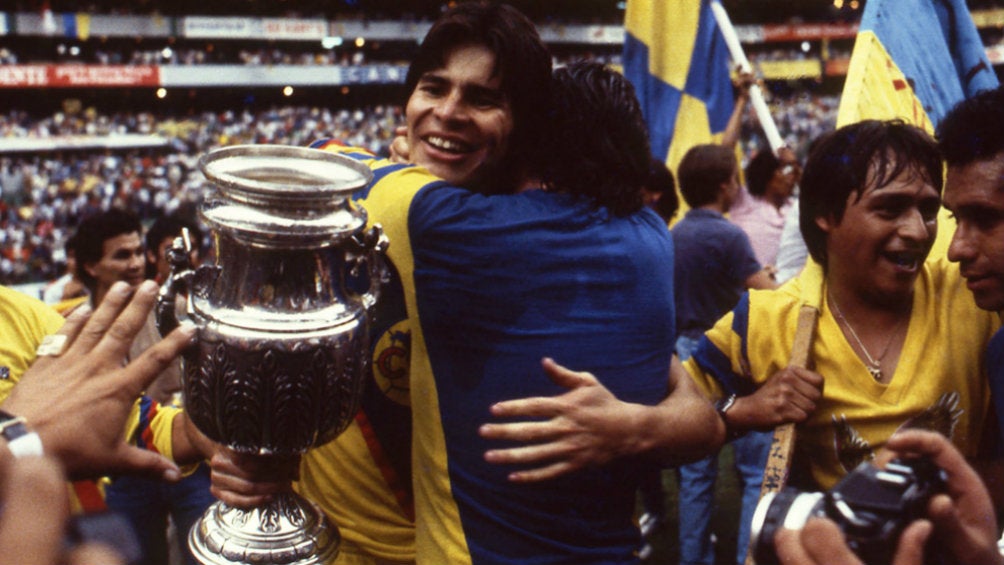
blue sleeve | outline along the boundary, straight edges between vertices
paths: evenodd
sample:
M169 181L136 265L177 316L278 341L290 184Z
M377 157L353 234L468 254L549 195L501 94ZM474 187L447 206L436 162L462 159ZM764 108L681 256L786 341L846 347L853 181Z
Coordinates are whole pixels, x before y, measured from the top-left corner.
M756 257L748 236L745 232L737 227L734 232L734 237L730 238L729 244L729 256L734 266L733 272L737 275L739 283L744 284L747 278L761 270L762 268Z

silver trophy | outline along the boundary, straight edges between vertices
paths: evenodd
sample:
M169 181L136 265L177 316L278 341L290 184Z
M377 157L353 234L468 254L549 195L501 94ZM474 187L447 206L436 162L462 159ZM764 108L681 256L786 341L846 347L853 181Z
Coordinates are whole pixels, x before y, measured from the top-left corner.
M211 439L241 453L265 457L292 457L336 438L356 415L369 356L367 311L373 304L382 276L382 254L388 244L378 225L366 229L366 213L351 202L351 194L367 185L372 175L368 168L346 157L318 150L282 146L231 146L210 152L200 159L200 169L217 189L200 207L200 215L212 231L215 262L194 269L188 259L189 244L179 237L169 253L173 273L162 288L157 307L158 326L164 334L185 320L198 326L198 342L183 355L184 407L193 423ZM264 506L244 511L216 501L189 533L189 546L201 563L218 565L238 563L311 564L329 562L337 554L340 536L316 505L293 493L280 495Z

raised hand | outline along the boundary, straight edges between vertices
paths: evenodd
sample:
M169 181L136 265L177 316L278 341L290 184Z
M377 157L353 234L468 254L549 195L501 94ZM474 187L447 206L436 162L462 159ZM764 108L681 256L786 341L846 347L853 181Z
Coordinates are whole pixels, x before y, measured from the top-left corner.
M157 285L147 280L133 292L126 283L115 283L93 314L86 308L80 308L70 316L58 335L67 337L61 353L41 355L21 379L2 406L5 411L26 418L30 427L39 434L46 453L56 456L72 478L92 477L114 473L138 473L175 480L180 476L177 466L159 454L127 445L123 437L126 419L133 404L142 392L183 349L190 345L195 335L194 327L182 326L126 366L122 366L134 336L144 323L156 297Z

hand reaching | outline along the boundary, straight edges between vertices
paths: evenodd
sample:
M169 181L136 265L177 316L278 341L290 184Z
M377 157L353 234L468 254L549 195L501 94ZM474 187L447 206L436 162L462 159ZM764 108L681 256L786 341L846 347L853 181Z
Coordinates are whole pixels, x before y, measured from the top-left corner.
M94 313L82 307L68 318L59 334L68 337L63 352L59 356L41 355L23 376L2 407L14 415L24 417L41 438L45 451L59 459L72 478L93 477L113 473L140 473L175 481L179 476L178 467L156 453L127 445L122 437L126 419L133 404L140 394L177 355L192 342L196 332L193 327L180 327L163 340L123 367L123 363L135 334L143 325L156 297L157 285L147 280L133 292L126 283L115 283Z

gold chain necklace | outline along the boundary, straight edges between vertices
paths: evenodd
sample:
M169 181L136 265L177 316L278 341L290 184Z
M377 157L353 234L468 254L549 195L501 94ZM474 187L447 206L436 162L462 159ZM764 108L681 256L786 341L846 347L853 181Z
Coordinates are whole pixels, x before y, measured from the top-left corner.
M852 337L866 358L866 369L872 376L876 382L882 382L883 374L881 368L881 362L887 354L896 335L903 321L901 318L890 333L890 336L881 353L877 359L872 357L863 343L850 323L842 313L832 294L833 293L829 293L829 300L833 307L833 311L838 319L849 331Z

